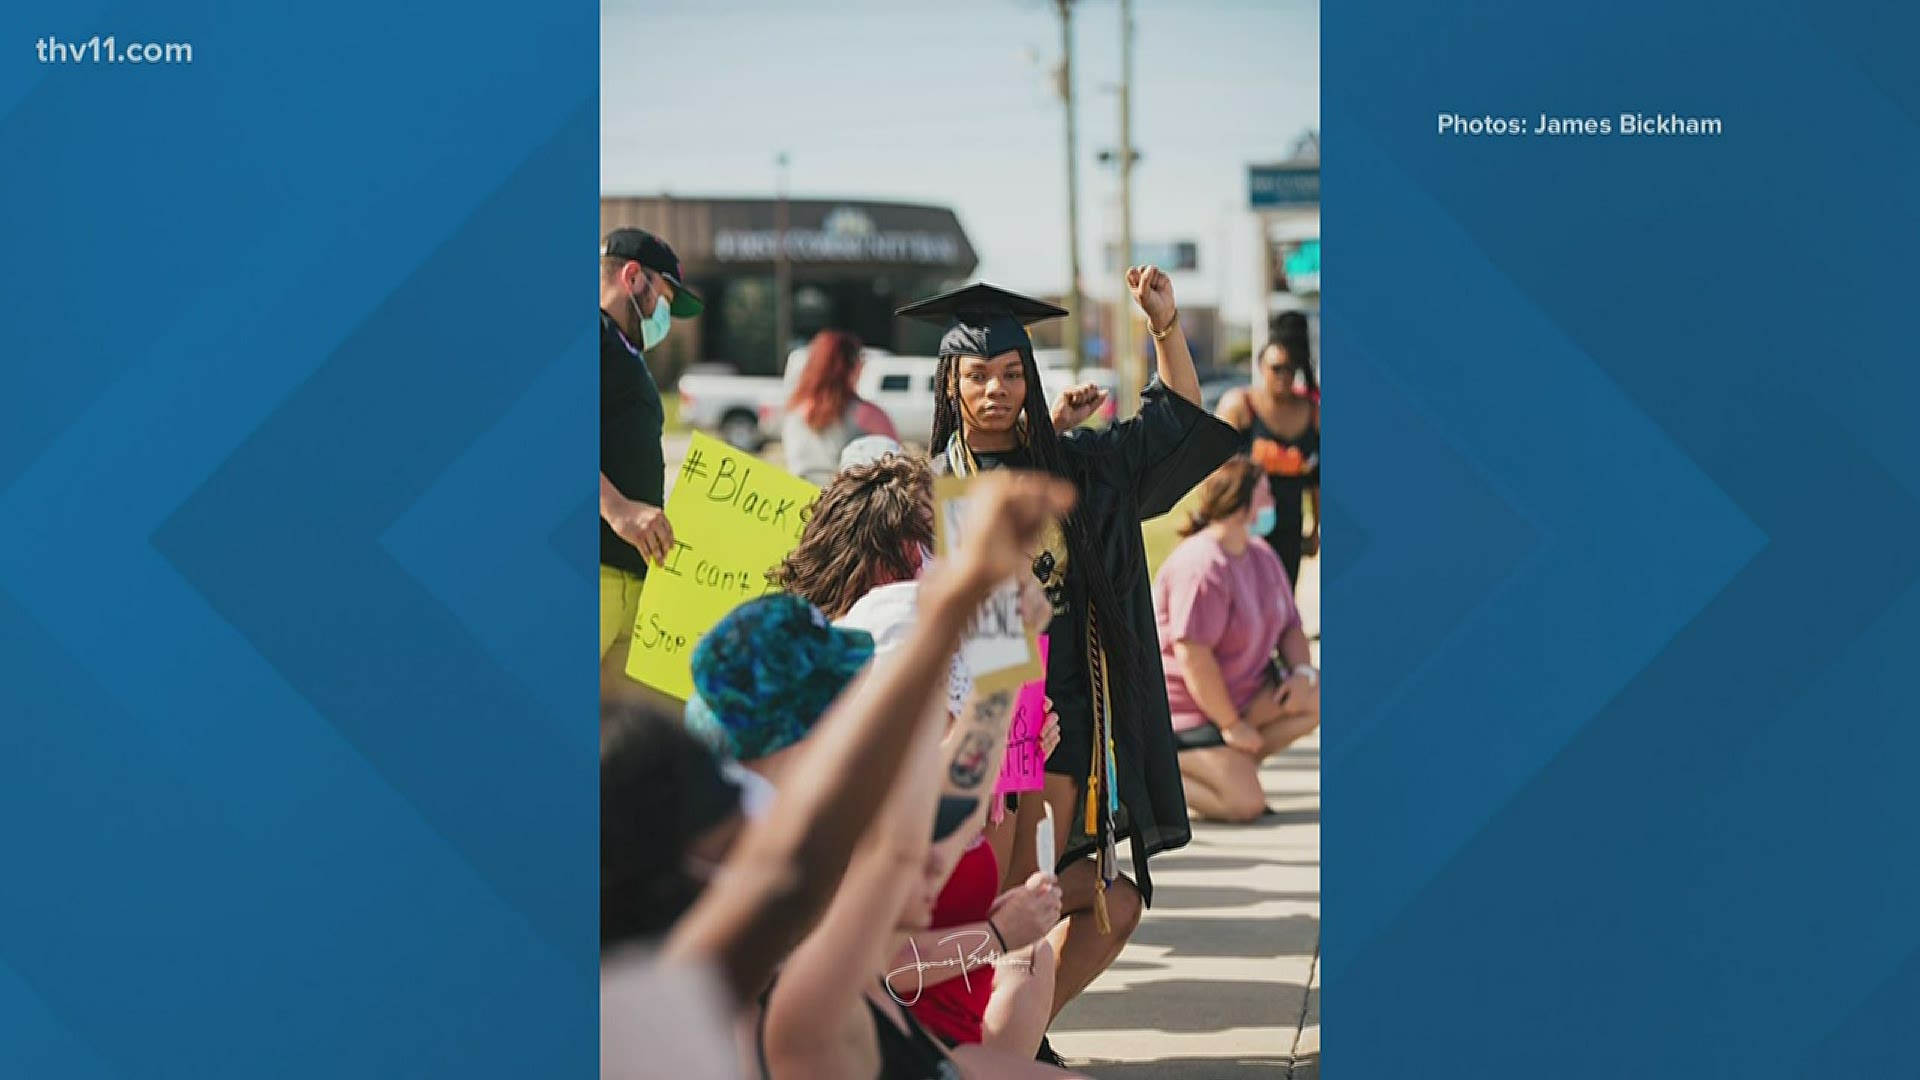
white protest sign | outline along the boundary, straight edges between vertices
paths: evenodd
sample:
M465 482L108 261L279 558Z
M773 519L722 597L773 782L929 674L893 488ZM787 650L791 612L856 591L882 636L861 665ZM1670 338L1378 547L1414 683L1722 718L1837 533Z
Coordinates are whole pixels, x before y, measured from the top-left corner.
M965 634L962 650L978 690L1018 689L1023 684L1045 677L1036 643L1022 620L1020 582L1011 578L1008 582L993 591L982 605ZM943 558L952 555L967 527L968 478L942 477L935 484L936 552Z

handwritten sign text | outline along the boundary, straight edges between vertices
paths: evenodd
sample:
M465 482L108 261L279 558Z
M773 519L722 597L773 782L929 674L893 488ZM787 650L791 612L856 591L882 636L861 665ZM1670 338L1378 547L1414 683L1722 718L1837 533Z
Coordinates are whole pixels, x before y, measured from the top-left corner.
M683 700L692 695L691 654L701 638L734 606L772 591L766 574L798 544L819 493L816 487L702 433L695 433L664 511L675 533L675 548L663 564L650 568L641 597L626 672L630 677Z

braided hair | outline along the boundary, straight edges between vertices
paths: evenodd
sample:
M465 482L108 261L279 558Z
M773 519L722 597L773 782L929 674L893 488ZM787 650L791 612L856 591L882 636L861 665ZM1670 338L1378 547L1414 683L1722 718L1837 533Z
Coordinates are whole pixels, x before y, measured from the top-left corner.
M1118 593L1101 556L1094 530L1083 517L1084 500L1077 502L1060 526L1069 552L1069 572L1081 573L1094 608L1101 613L1100 632L1108 656L1138 656L1141 644L1120 616ZM1027 391L1021 410L1027 450L1036 468L1074 483L1076 491L1084 491L1083 479L1071 467L1061 439L1055 432L1039 379L1037 364L1030 347L1019 348ZM936 455L944 451L954 434L965 432L957 385L958 355L941 355L936 370L936 395L930 449ZM1117 711L1140 715L1135 703L1144 701L1149 689L1140 664L1108 663L1107 668Z

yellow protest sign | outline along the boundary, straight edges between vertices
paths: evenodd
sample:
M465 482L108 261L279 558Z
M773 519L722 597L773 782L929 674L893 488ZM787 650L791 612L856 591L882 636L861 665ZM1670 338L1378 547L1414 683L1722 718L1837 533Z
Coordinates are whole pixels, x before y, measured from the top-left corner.
M684 700L692 694L691 653L702 637L733 607L772 591L766 576L797 544L820 492L815 486L699 432L695 432L664 510L675 535L675 549L663 565L650 567L640 599L626 671L633 679Z

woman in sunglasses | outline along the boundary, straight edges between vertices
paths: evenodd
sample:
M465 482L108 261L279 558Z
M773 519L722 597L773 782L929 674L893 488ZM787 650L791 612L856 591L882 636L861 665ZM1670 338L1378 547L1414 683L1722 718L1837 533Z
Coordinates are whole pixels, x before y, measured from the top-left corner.
M1258 372L1251 387L1230 391L1219 403L1217 415L1245 434L1244 452L1266 473L1277 511L1276 525L1265 538L1280 558L1290 583L1297 585L1301 558L1318 554L1320 537L1320 392L1311 360L1308 325L1304 314L1287 311L1273 320L1269 343L1259 357ZM1311 532L1307 530L1303 503L1312 502Z

